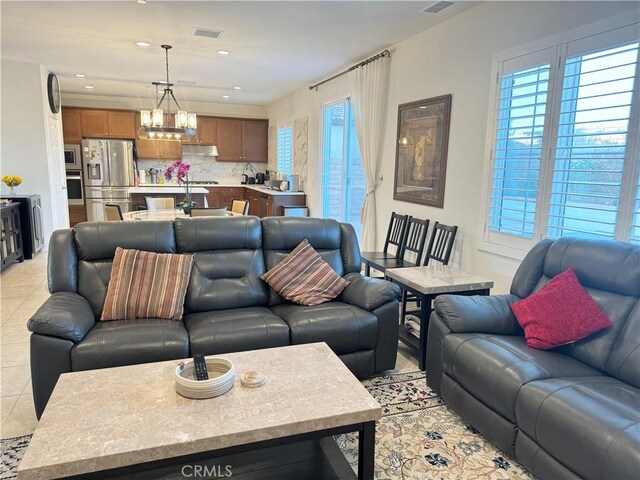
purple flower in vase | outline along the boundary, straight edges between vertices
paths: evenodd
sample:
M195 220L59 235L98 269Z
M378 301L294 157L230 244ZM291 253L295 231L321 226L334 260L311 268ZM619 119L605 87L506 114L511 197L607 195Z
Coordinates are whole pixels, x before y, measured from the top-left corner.
M164 174L166 181L172 181L175 172L175 177L177 181L178 185L184 185L186 194L184 202L182 202L182 207L190 209L193 205L189 188L189 181L188 174L191 165L182 161L177 161L168 166Z

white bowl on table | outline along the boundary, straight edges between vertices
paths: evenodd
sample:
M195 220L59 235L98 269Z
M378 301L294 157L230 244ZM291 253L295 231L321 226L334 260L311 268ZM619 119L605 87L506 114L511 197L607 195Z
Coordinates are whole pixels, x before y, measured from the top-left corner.
M195 375L194 362L190 361L177 366L175 372L175 385L177 393L187 398L200 399L210 398L222 395L228 392L234 386L235 376L235 369L232 362L222 357L211 357L205 359L209 378L208 380L196 380Z

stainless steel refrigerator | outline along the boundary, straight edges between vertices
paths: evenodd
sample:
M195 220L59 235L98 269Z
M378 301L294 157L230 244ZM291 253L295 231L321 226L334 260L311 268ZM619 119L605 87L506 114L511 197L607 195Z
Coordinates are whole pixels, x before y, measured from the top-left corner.
M131 204L128 189L134 186L134 175L133 142L124 140L94 140L82 141L83 172L88 221L100 221L105 220L104 208L105 204L115 204L120 206L122 212L131 211Z

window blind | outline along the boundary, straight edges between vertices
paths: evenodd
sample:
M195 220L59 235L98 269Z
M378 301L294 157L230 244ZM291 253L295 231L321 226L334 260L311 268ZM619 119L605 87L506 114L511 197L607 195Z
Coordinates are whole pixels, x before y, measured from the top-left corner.
M292 163L293 135L293 130L291 126L286 126L278 128L278 172L285 174L291 174L293 167Z
M565 62L554 156L554 165L547 221L547 236L553 238L563 236L575 236L601 238L615 238L617 215L621 198L621 191L638 54L638 42L587 54L571 56Z
M550 65L546 63L535 67L501 74L497 111L497 122L493 139L493 167L492 185L490 197L489 229L495 232L510 234L526 238L533 238L540 165L541 160Z
M634 211L632 219L631 229L630 236L630 241L636 244L640 244L640 176L639 176L637 185L635 202L634 203Z

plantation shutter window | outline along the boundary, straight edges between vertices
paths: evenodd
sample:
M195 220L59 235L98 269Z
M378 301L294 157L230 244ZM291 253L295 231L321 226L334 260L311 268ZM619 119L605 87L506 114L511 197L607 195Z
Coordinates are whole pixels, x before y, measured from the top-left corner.
M633 43L584 55L570 56L565 63L554 163L547 236L553 238L564 236L574 236L615 239L618 212L622 199L622 184L625 161L627 157L627 145L638 56L638 43Z
M283 174L291 174L293 169L293 155L292 151L293 147L293 129L291 125L284 125L286 126L278 127L277 131L278 149L278 171Z
M490 166L487 189L483 244L488 250L520 258L540 239L566 236L611 239L640 243L640 160L639 53L640 47L639 24L635 23L528 53L496 61L496 88L491 107L488 161Z

